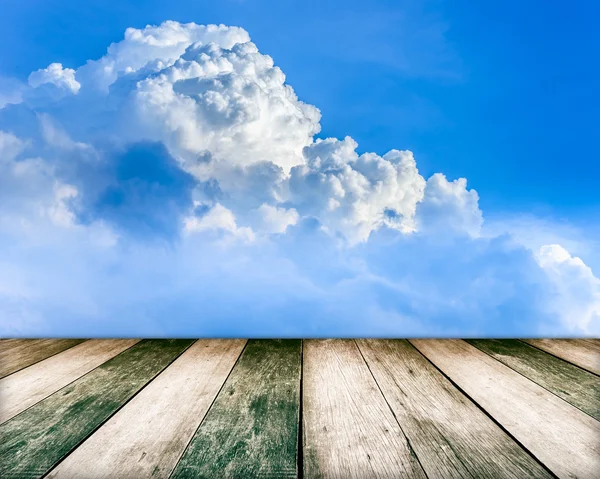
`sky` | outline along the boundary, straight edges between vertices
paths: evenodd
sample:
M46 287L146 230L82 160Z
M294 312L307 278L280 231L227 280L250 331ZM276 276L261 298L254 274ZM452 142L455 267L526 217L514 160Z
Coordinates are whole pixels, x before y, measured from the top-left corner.
M556 2L376 1L188 1L122 1L24 0L3 5L0 29L0 153L0 336L597 336L600 329L600 196L596 193L600 164L594 142L599 135L600 34L592 23L600 12L599 3L585 0L566 8Z

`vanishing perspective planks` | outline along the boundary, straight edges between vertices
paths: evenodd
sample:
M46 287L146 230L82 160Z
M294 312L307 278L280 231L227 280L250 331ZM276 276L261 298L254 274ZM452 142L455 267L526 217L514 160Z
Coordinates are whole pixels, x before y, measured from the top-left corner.
M168 477L219 391L245 344L245 340L199 340L188 349L112 418L52 471L47 478L80 478L82 463L95 472L94 477L112 478L117 477Z
M304 366L303 389L304 470L307 477L340 477L354 478L377 477L405 477L426 478L424 473L401 428L390 409L353 340L306 340L304 346Z
M600 352L599 340L379 340L373 339L249 340L237 339L135 340L0 339L0 478L213 478L294 477L319 478L600 478L600 408L598 364Z
M171 478L224 477L266 477L281 478L297 476L298 432L300 393L301 355L301 340L250 341L218 396L198 429Z

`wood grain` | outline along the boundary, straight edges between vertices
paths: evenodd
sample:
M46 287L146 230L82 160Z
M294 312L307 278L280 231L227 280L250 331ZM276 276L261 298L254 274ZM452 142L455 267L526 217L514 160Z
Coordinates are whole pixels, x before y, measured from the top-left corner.
M540 461L560 478L600 478L600 423L591 417L490 356L462 340L411 340L412 344L485 410Z
M594 340L580 339L529 339L523 341L538 348L589 371L600 376L600 342Z
M156 376L190 345L194 340L144 340L111 359L89 373L4 423L0 427L0 477L37 478L45 474L59 461L115 412L138 391Z
M0 380L0 423L2 423L84 375L133 345L140 340L123 339L121 340L89 340L75 346L6 377Z
M0 351L0 379L6 376L29 366L85 341L84 339L32 339L30 340L16 340L10 344L5 349Z
M6 339L0 339L0 353L27 343L32 343L43 341L43 339L31 339L11 338Z
M297 456L300 390L301 356L301 340L255 340L249 342L221 391L203 421L173 473L172 478L271 477L276 478L297 477Z
M304 341L303 366L303 403L304 471L306 478L395 478L399 477L426 478L400 427L362 357L354 340L331 340L308 340Z
M474 404L457 389L409 343L403 340L371 340L356 340L374 376L417 456L428 477L451 478L544 478L552 476Z
M596 419L600 421L600 377L532 346L514 339L496 340L489 340L466 340L471 344L535 382Z
M119 477L144 478L168 478L234 365L245 344L246 340L198 340L144 389L53 470L46 478L79 478L83 467L94 472L94 479Z

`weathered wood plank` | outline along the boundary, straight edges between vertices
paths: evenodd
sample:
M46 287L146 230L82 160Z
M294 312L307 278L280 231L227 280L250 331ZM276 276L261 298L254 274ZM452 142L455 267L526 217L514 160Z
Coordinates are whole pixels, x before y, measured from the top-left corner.
M144 340L111 359L89 373L4 423L0 427L0 477L38 478L42 476L116 411L138 391L156 376L190 345L194 340Z
M0 380L0 423L4 422L94 369L139 341L130 339L106 340L89 340L68 349L8 376Z
M0 350L0 379L6 376L38 362L85 341L84 339L34 339L32 340L21 340L15 345L14 343L1 352Z
M411 345L405 340L371 340L356 340L374 376L417 456L428 477L453 478L543 478L552 476L434 367Z
M297 455L300 396L301 340L250 340L239 360L193 438L171 477L175 479L185 478L258 477L297 477Z
M596 419L600 421L600 377L523 342L514 339L496 340L489 340L466 340L471 344L535 382Z
M522 444L540 461L560 478L591 478L600 477L600 423L591 417L500 362L462 340L411 340L412 344L441 370Z
M127 404L51 472L46 478L80 479L83 469L93 471L93 478L168 478L234 365L244 346L246 340L198 340Z
M11 338L6 339L0 339L0 353L7 350L21 345L27 343L33 344L35 342L44 341L41 339L33 339Z
M308 340L304 341L303 366L303 407L304 469L305 477L342 478L401 477L426 478L400 427L368 368L354 340Z
M588 340L560 339L527 339L522 341L534 346L558 357L564 360L572 363L597 375L600 375L600 343Z

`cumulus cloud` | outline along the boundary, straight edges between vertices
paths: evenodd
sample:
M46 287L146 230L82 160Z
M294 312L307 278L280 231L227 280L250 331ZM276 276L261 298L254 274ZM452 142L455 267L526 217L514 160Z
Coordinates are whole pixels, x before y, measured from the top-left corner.
M4 334L199 335L485 335L588 334L598 330L598 280L587 266L558 245L537 250L502 233L482 234L483 217L477 192L468 188L466 180L449 178L440 173L424 179L410 150L392 150L384 154L358 153L355 139L318 138L320 111L300 100L270 56L261 53L243 28L170 22L126 31L123 40L109 46L106 55L72 70L56 62L31 74L21 101L0 105L0 276L15 276L14 283L0 282L0 329Z
M591 269L578 257L572 257L568 251L558 244L541 246L536 256L540 265L547 274L555 290L548 306L559 314L564 322L571 331L585 331L596 337L600 334L600 279L596 278Z
M28 81L29 85L34 88L37 88L45 84L51 84L57 87L68 91L74 94L78 93L81 86L75 79L75 70L68 68L63 68L62 63L52 63L47 68L39 70L30 74Z

